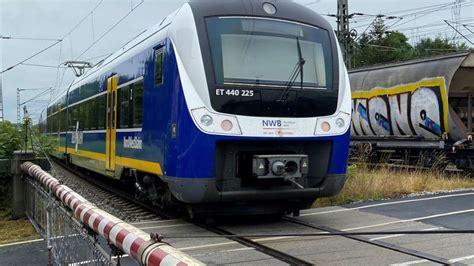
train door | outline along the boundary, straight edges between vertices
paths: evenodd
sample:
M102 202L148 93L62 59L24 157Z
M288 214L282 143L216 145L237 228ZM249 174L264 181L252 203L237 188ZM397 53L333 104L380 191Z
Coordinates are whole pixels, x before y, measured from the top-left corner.
M111 171L115 171L115 166L116 144L116 135L117 113L117 92L118 76L114 75L107 80L107 99L106 130L106 170Z

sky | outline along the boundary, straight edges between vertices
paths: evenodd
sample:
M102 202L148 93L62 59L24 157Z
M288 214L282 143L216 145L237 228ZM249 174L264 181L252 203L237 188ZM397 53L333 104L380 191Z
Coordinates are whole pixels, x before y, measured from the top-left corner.
M23 89L20 93L20 102L24 102L34 120L38 119L51 97L47 90L52 87L53 96L61 92L72 82L75 77L72 70L58 66L69 60L82 60L96 63L122 46L144 30L159 22L167 15L182 5L185 0L9 0L0 0L0 35L9 39L0 38L0 71L8 68L49 46L53 47L0 75L0 86L3 90L4 118L16 123L17 111L17 88ZM443 20L449 20L465 36L474 43L474 0L349 0L349 13L364 13L351 19L351 26L360 34L366 30L377 14L397 17L385 20L390 30L399 30L407 35L411 44L415 44L420 38L441 36L468 43L463 37L455 33ZM337 0L295 0L324 15L337 13ZM329 16L325 16L335 27L335 19ZM37 95L44 93L38 100L28 101ZM462 2L457 5L450 4L457 1Z

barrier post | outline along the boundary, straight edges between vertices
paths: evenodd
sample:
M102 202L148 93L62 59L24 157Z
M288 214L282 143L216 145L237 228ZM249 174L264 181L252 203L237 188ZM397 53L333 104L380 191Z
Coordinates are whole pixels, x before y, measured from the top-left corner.
M13 155L13 159L11 161L11 173L13 177L12 184L13 188L12 193L12 219L18 219L26 217L25 213L26 207L26 198L25 181L22 176L21 164L26 161L34 160L36 155L31 151L15 151Z

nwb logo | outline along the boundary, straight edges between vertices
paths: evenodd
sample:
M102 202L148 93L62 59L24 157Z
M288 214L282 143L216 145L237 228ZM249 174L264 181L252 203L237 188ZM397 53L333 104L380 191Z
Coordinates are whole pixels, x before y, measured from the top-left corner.
M282 121L280 120L263 120L262 123L264 127L281 127L282 125Z

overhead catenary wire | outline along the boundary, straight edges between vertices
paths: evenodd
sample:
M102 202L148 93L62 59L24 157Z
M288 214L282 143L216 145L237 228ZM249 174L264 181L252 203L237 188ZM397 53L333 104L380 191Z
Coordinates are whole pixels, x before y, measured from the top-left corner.
M443 20L452 28L454 28L452 29L466 40L472 45L474 45L474 41L473 43L468 37L467 39L467 36L462 33L457 29L450 23L446 20ZM454 36L453 39L454 40L456 36Z
M42 38L26 37L22 37L8 36L0 35L0 39L13 40L24 40L41 41L61 41L60 39L46 38Z
M0 72L0 75L8 71L9 71L18 66L33 58L42 53L48 50L52 47L53 47L61 42L62 41L57 41L52 44L28 57L13 65L5 69Z
M114 24L101 35L97 40L93 41L91 45L84 50L79 56L77 56L75 60L77 60L88 51L97 43L109 33L118 25L124 20L140 6L144 3L144 0L141 1L141 2L136 5L128 12Z
M49 68L59 69L62 68L66 68L66 67L59 65L60 66L48 65L41 64L27 63L21 63L21 65L28 66L40 67Z
M50 92L52 88L50 87L46 89L42 92L34 96L28 100L27 100L22 103L20 103L20 106L25 105L25 104L30 102L34 100L39 98L40 97L45 95Z
M30 56L11 66L5 69L0 71L0 75L6 72L11 70L25 62L39 55L53 47L58 44L64 41L64 39L72 33L90 14L94 12L103 1L104 0L100 0L97 5L93 8L91 12L90 12L84 17L66 34L61 38L56 40L54 43L39 51Z
M428 6L427 6L426 10L418 11L416 12L406 13L399 11L390 12L386 12L388 16L389 15L395 15L398 17L402 17L404 18L426 14L428 12L433 13L431 12L438 11L452 7L454 3L446 3L444 4ZM364 27L365 27L371 24L372 23L366 23L368 24L364 24L355 26L355 28ZM430 7L429 9L427 8ZM407 10L410 11L412 10Z

